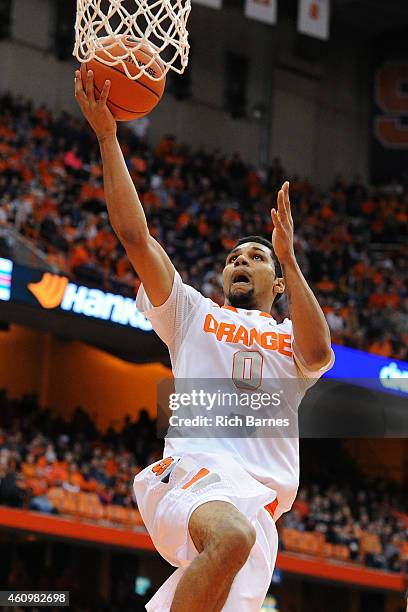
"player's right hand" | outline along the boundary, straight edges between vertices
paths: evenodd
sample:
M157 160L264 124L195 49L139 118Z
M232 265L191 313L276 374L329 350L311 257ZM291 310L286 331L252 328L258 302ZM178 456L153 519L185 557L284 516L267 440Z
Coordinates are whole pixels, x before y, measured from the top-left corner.
M115 120L106 103L108 97L111 84L109 80L106 80L99 99L95 99L93 76L93 71L88 71L87 76L86 89L84 90L81 77L81 73L78 69L75 73L75 97L85 117L93 129L99 141L106 139L107 137L116 135L117 125Z

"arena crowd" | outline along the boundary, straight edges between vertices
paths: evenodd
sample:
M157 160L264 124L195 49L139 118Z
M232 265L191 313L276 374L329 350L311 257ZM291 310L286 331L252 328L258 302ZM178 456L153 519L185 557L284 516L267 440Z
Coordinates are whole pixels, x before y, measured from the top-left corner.
M242 235L259 234L270 236L273 229L269 211L275 204L277 191L287 177L291 182L291 198L296 234L296 254L304 272L326 314L334 342L393 358L408 358L408 275L404 252L406 245L408 185L398 182L382 187L365 186L358 176L350 184L339 175L325 194L306 179L288 174L277 157L270 167L258 168L245 163L238 153L229 158L220 151L191 150L168 134L153 148L133 125L119 128L119 136L126 162L146 212L151 233L162 243L184 280L217 302L222 301L221 275L226 253ZM57 117L44 107L36 108L24 100L5 94L0 99L0 230L10 228L22 234L44 253L55 269L81 282L132 296L137 290L138 280L110 226L104 201L102 169L96 139L84 121L64 113ZM274 314L280 321L286 314L286 301L281 299Z

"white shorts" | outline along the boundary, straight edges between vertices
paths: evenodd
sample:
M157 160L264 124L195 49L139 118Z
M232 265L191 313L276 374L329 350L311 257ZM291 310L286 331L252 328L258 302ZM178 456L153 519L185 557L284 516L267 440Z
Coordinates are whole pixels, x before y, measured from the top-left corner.
M162 586L146 606L147 612L169 612L178 582L185 570L198 553L189 535L188 524L192 512L205 502L218 500L231 503L249 520L256 530L256 542L247 561L235 578L223 612L259 612L270 584L278 547L278 539L275 523L265 506L276 500L276 492L259 483L251 476L229 455L202 453L196 453L166 459L149 466L136 476L134 483L134 491L140 513L157 550L169 563L178 568Z

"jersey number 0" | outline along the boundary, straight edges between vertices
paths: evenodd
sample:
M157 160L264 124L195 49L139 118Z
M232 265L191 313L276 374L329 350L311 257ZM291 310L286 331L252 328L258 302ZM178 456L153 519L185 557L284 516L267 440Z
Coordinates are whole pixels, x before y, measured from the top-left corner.
M232 372L232 379L236 387L240 389L245 389L252 390L256 389L260 386L262 381L263 357L259 351L250 351L242 350L235 353L233 357Z

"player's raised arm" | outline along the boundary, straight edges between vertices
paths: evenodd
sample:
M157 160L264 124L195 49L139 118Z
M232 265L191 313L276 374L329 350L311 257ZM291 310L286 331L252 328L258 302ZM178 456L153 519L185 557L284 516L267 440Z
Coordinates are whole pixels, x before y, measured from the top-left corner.
M309 371L314 372L328 365L332 358L329 328L320 305L306 281L295 258L293 243L293 222L291 214L289 195L289 183L285 182L278 194L278 203L277 210L272 208L271 215L274 226L272 241L275 253L281 265L284 277L286 291L293 328L293 348L297 361Z
M95 132L99 142L103 164L105 197L107 204L110 222L116 234L123 245L133 266L140 278L151 303L155 306L163 304L170 295L174 279L175 269L166 253L156 240L150 235L143 209L128 170L116 136L116 122L106 104L110 86L109 81L105 82L100 98L96 100L94 94L93 74L89 71L85 92L82 85L80 71L75 72L75 97L85 117Z

